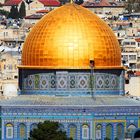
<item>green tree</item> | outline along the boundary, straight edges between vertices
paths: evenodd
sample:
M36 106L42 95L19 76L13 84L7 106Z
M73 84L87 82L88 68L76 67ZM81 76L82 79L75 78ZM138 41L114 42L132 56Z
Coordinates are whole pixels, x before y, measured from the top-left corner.
M9 14L9 12L2 9L0 9L0 15L5 15L7 17Z
M61 129L61 125L57 122L44 121L43 123L40 123L36 126L38 127L34 129L30 132L30 136L29 140L72 140L72 138L68 138L66 135L66 132L62 130Z
M19 11L19 16L20 18L24 18L26 15L26 9L24 1L21 3L21 5Z
M81 0L74 0L75 3L79 5L80 5L85 1Z
M71 1L69 0L59 0L60 4L63 5L66 3L69 3Z
M125 7L128 12L128 13L135 12L140 12L140 0L129 0L125 3Z
M19 14L17 6L12 6L10 10L10 12L8 16L8 18L12 18L15 19L19 18Z

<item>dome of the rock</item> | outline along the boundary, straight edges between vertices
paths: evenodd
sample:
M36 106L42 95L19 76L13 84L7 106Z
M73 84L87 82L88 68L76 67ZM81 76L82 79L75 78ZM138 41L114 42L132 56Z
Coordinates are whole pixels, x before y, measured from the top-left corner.
M121 63L121 57L120 48L117 40L114 34L108 25L97 16L81 6L74 4L67 4L55 10L54 10L42 18L33 28L29 34L24 44L22 58L22 67L32 67L56 69L89 69L89 60L95 60L95 67L120 67Z

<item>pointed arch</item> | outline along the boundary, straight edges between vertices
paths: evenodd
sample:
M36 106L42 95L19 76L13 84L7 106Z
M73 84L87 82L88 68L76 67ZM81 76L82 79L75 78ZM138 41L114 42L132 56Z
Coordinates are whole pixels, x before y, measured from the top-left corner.
M107 124L106 127L106 138L110 139L111 140L113 139L113 128L112 124Z
M119 140L123 140L124 138L124 126L121 124L117 124L116 131L116 136Z
M87 124L83 124L82 127L82 139L89 139L89 126Z
M69 128L69 137L73 138L73 140L76 140L77 138L77 128L75 124L70 124L68 128Z
M10 139L14 138L14 128L13 124L9 123L7 123L6 126L6 139Z
M27 135L26 137L26 125L23 123L19 124L19 128L18 126L19 130L19 136L20 140L22 140L26 139Z
M101 124L97 124L96 127L96 139L101 140L102 138L102 125Z
M37 124L35 123L34 123L32 125L31 123L30 130L36 129L34 128L37 128Z

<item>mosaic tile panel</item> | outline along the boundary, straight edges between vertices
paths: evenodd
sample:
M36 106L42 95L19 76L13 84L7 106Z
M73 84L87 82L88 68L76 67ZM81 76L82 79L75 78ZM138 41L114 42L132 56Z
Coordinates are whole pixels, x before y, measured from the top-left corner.
M88 80L89 82L89 77L86 75L79 75L77 79L78 81L77 80L78 84L78 88L85 89L89 87L89 83Z
M71 90L73 89L74 90L88 89L90 90L91 88L94 89L96 88L97 92L99 90L119 90L120 88L120 77L114 74L98 73L94 73L94 75L92 75L89 73L68 73L64 72L66 73L44 73L32 75L27 75L29 76L25 78L23 83L24 89L32 90L30 89L38 90L42 89L42 90L46 89L50 90L57 89ZM95 85L93 84L96 83Z
M97 75L96 78L96 87L97 89L101 89L104 88L104 82L105 84L104 76L102 75Z
M29 89L33 89L34 87L34 75L29 75L28 78L28 85Z
M110 76L109 75L105 75L105 80L104 78L105 82L104 80L105 88L109 88L110 86Z
M55 87L56 89L56 76L52 74L50 76L50 82L49 80L50 84L50 88L54 89Z
M34 75L34 83L35 89L39 89L40 76L39 78L39 76L41 75L37 74L39 75Z
M74 75L70 75L69 78L69 87L72 89L76 88L76 76Z
M40 75L40 89L49 89L49 75Z
M67 87L67 83L68 79L67 81L67 75L65 75L59 74L61 75L57 75L57 88L60 89L66 89Z
M117 76L116 78L113 74L110 79L110 84L111 82L110 86L111 84L112 89L116 89L117 86L118 88Z

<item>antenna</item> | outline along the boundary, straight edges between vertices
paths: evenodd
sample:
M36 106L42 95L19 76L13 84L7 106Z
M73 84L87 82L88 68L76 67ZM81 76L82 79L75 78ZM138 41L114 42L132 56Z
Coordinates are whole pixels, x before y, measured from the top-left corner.
M94 80L94 85L93 82L93 76L95 78L94 74L94 63L95 65L94 60L90 60L90 64L91 72L91 77L90 75L91 79L90 77L91 90L91 94L93 99L96 99L94 98L94 94L95 86L94 88L95 83L95 79Z

